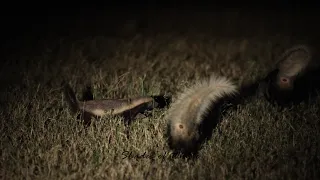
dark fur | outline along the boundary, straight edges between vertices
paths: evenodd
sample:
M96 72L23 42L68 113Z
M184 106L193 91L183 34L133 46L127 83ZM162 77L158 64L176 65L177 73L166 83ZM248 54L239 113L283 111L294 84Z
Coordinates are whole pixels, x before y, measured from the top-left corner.
M266 77L265 81L268 85L267 84L267 89L265 89L265 96L267 100L273 104L277 104L282 107L285 107L301 103L302 102L308 102L313 99L317 94L317 93L320 89L320 69L316 69L318 70L307 71L304 75L300 76L299 75L295 81L294 80L294 85L292 90L283 90L279 88L275 84L275 79L278 72L278 70L276 70L272 72Z

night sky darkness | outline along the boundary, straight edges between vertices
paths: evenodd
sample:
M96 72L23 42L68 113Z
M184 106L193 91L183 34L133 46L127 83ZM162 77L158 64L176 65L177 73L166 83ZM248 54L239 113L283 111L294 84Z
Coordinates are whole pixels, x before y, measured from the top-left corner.
M288 13L305 11L310 13L310 11L316 12L319 11L319 2L303 1L295 1L284 0L274 3L271 1L263 1L251 3L239 2L234 3L226 1L220 1L225 3L225 5L219 4L217 0L215 4L201 3L192 4L166 3L166 1L137 1L129 3L124 1L115 3L115 2L96 4L86 4L82 3L76 4L61 4L48 2L48 4L22 4L19 6L3 6L2 19L3 31L9 33L14 33L18 32L23 33L35 32L40 33L46 33L49 31L55 31L54 27L60 29L69 27L65 27L73 23L69 23L75 21L92 24L107 14L110 16L121 13L123 17L129 14L140 14L144 16L148 16L147 10L152 11L151 9L157 9L174 8L178 11L181 9L188 9L192 14L192 11L198 11L205 10L213 12L223 10L228 7L240 7L249 11L285 12ZM115 19L122 18L114 16ZM50 26L50 29L45 28ZM3 36L8 36L3 34Z
M100 4L86 4L82 3L69 5L65 4L52 3L48 2L48 4L22 4L19 6L3 6L2 21L3 32L16 34L25 34L28 36L33 35L28 33L46 34L49 31L55 31L64 28L73 24L73 21L88 23L88 27L98 21L101 17L107 14L110 16L122 14L123 17L129 14L140 14L143 16L149 16L146 10L153 11L150 9L162 9L170 7L176 8L178 12L181 9L188 9L189 12L205 10L210 11L222 10L227 7L240 7L249 11L269 11L292 13L292 12L303 11L310 13L310 11L317 12L319 9L319 2L303 1L295 1L283 0L274 2L270 1L263 2L265 1L250 3L235 3L237 4L223 2L229 5L222 5L217 2L215 4L199 3L191 5L181 4L172 2L168 3L156 1L137 1L129 3L124 1L115 3L110 2L109 4L104 3ZM8 34L6 35L2 32L2 36L8 37ZM114 16L115 19L122 17Z
M309 25L313 31L319 31L318 24L319 2L303 1L303 3L296 1L283 0L274 2L270 1L265 1L250 3L243 2L234 4L230 1L230 3L223 1L226 5L222 5L217 2L215 4L199 3L191 5L192 4L167 3L163 1L137 1L129 3L124 1L115 3L87 4L82 3L76 4L46 3L30 4L19 4L19 6L9 5L1 7L3 9L1 18L2 26L2 32L0 35L2 43L2 55L12 54L16 54L26 47L31 45L35 47L36 42L44 38L60 38L73 36L78 38L97 35L108 36L112 36L117 35L112 23L103 23L105 18L118 25L122 23L131 16L138 17L138 20L148 18L150 12L161 11L169 8L174 9L178 15L180 10L192 13L196 11L203 11L212 12L230 10L230 7L240 8L251 16L256 16L256 14L263 14L268 21L272 21L277 18L276 13L285 14L289 17L293 15L301 19L306 15L305 21L310 21ZM143 20L141 25L147 27L149 24L143 24ZM314 37L312 39L319 39Z

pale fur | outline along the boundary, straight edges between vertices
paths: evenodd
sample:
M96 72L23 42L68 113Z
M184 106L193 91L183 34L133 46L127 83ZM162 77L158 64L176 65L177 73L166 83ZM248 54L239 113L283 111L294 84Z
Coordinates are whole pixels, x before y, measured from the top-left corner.
M278 78L278 79L283 77L285 78L289 78L290 80L294 80L296 76L303 74L305 70L306 70L312 59L312 52L310 47L306 45L296 45L284 51L279 58L278 62L277 63L277 68L279 69Z
M64 93L66 100L69 105L72 112L72 113L76 113L78 111L86 112L96 116L102 117L108 115L119 115L133 109L138 108L146 103L154 101L152 97L145 96L128 99L106 99L98 100L80 101L76 98L75 94L71 88L68 84L65 84L65 88Z
M302 76L307 70L311 63L312 57L312 51L310 47L306 45L302 44L300 44L287 49L279 56L276 65L276 69L278 69L278 72L275 81L276 86L281 89L284 90L292 90L294 87L294 83L296 79L298 76Z
M198 128L202 122L204 117L203 117L210 109L215 102L224 97L238 93L238 88L235 84L225 77L219 76L214 74L209 78L196 83L190 87L185 89L178 97L176 101L172 103L171 107L169 109L165 118L168 120L169 135L174 144L177 143L185 143L193 146L192 142L193 143L199 139Z
M136 107L145 103L151 102L153 99L150 97L136 97L138 98L128 99L111 99L97 100L93 100L82 102L78 101L79 107L80 110L88 112L93 114L94 115L102 117L108 115L115 115L124 113L124 112L135 108Z

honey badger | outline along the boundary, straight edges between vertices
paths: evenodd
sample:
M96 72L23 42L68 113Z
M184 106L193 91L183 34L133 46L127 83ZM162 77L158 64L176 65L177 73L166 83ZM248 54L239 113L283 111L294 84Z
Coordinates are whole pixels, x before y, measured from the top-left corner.
M71 111L74 115L75 113L80 112L86 124L91 122L91 118L95 116L98 117L103 117L109 115L118 115L123 116L126 122L130 122L130 120L134 118L139 113L155 108L162 108L171 102L169 95L168 97L160 95L158 96L144 96L126 99L104 99L83 101L79 101L76 97L74 92L68 83L63 82L64 91L64 95Z

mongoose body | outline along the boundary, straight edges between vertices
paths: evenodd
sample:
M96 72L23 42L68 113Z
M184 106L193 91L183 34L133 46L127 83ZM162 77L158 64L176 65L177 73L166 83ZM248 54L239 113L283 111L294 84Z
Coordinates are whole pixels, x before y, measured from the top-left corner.
M275 83L280 89L284 90L289 89L287 90L293 89L294 83L296 78L305 74L305 72L308 68L312 59L312 53L311 48L305 45L296 45L284 51L278 59L277 65L278 72Z
M270 73L266 79L268 85L266 91L266 95L269 100L283 106L289 105L293 103L297 103L308 98L309 94L318 87L319 77L319 70L318 63L314 57L314 49L306 45L296 45L286 50L279 56L278 61L274 70Z
M197 151L202 141L210 134L212 127L218 122L219 114L219 108L224 98L230 97L238 92L238 88L229 79L220 76L212 75L209 79L203 80L186 89L180 94L175 102L173 102L167 113L166 118L168 121L168 129L167 136L168 134L169 145L175 152L187 155L191 154Z

